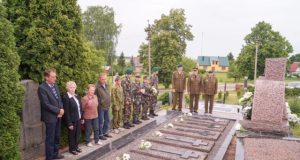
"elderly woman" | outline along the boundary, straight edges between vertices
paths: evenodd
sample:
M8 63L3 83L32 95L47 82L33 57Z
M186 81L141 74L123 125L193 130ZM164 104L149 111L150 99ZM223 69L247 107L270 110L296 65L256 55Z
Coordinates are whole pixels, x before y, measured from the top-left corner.
M65 112L64 117L66 124L68 128L69 151L71 154L76 155L82 151L78 146L80 135L80 123L84 123L83 116L82 117L83 113L81 102L81 98L77 95L75 94L76 88L76 83L72 81L70 81L66 83L66 86L67 92L63 97L63 104Z
M89 84L88 87L87 95L82 98L82 104L84 112L84 115L83 115L85 122L85 141L87 146L91 147L93 146L91 142L90 143L90 139L92 128L94 132L94 140L96 145L100 145L102 144L99 140L99 131L98 112L98 99L96 95L94 94L95 92L95 88L96 88L94 84Z

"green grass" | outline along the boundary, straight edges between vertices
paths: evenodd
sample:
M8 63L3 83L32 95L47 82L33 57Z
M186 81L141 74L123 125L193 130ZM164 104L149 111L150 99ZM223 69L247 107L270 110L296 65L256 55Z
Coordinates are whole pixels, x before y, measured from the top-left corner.
M292 129L293 136L299 138L300 138L300 125L296 125L290 129Z
M235 83L234 78L229 78L227 73L215 73L216 78L217 78L219 83L226 83L224 82L229 83Z

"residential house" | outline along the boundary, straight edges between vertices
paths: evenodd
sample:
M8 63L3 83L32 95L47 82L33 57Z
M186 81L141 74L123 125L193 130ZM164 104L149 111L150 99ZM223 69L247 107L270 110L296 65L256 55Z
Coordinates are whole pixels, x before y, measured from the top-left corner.
M228 72L229 68L229 61L227 57L213 56L199 56L197 60L198 64L198 68L200 69L204 69L206 71L225 72Z
M293 62L290 67L289 69L289 73L292 74L300 74L300 62Z

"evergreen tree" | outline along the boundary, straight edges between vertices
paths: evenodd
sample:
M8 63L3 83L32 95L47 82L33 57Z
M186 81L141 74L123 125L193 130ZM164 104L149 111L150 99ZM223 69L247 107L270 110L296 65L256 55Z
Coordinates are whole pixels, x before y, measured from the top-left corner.
M74 80L78 84L78 89L81 93L87 84L95 81L89 70L91 66L90 58L87 51L93 51L95 55L99 52L91 48L84 48L84 43L82 39L82 25L80 9L75 0L54 0L50 1L46 0L13 0L7 4L10 9L10 18L14 24L18 31L15 35L18 40L17 43L18 51L21 57L21 61L20 72L23 79L31 79L40 82L43 80L42 73L46 68L56 68L59 77L58 82L63 92L65 89L65 83L70 80ZM85 47L92 47L89 45L85 45Z
M0 0L0 89L0 137L0 160L14 160L20 159L18 143L19 142L20 124L20 118L17 113L19 113L22 105L23 97L23 89L19 82L19 77L18 70L20 59L16 51L15 45L15 41L13 33L13 27L11 23L7 19L6 9Z

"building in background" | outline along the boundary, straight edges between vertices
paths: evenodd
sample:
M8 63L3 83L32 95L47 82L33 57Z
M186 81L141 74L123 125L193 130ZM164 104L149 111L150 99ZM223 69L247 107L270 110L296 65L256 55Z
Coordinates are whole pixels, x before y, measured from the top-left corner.
M300 62L293 62L290 67L289 69L289 73L293 75L298 74L299 76L300 72Z
M133 67L134 71L134 73L142 73L143 69L143 66L140 62L140 57L139 56L135 57L132 56L131 59L131 63Z
M197 60L198 68L207 71L224 72L228 72L229 68L229 61L227 57L213 56L198 56Z

